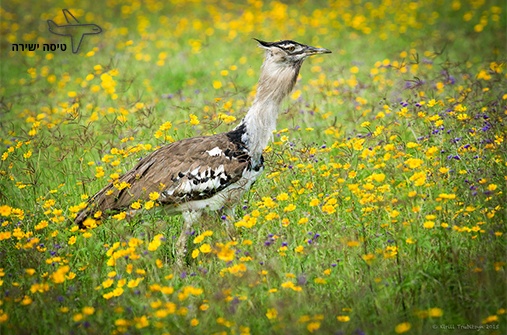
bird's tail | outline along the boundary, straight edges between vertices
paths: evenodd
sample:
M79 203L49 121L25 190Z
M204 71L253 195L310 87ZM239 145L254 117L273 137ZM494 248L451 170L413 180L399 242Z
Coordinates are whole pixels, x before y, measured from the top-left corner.
M89 228L84 224L87 218L91 217L95 217L96 213L100 211L101 212L107 211L115 209L114 204L114 197L107 197L106 195L109 190L113 187L111 183L105 187L94 195L88 202L86 207L79 212L73 222L78 225L80 229L84 229ZM105 213L101 214L101 218L104 218Z
M91 208L85 208L79 212L74 220L74 223L77 224L80 229L84 229L87 227L83 224L86 219L94 214L90 209Z

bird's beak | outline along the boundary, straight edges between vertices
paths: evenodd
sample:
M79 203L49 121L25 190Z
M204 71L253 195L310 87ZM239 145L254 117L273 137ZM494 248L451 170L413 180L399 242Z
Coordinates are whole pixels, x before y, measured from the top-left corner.
M317 54L331 53L331 51L327 49L323 48L319 48L311 46L307 46L305 50L305 54L308 56L314 55Z

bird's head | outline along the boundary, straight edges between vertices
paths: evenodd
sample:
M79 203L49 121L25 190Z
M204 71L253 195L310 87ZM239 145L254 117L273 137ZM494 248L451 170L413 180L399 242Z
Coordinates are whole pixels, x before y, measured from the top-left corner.
M270 61L280 65L300 65L307 57L318 54L331 53L330 50L323 48L319 48L302 44L291 40L286 40L275 42L267 42L255 39L259 43L259 47L265 49L267 54L266 56Z

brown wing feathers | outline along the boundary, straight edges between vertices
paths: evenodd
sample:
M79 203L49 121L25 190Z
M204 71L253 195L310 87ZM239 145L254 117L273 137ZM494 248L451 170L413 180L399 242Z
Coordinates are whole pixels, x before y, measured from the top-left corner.
M153 152L138 162L136 166L114 182L105 187L90 199L87 208L78 213L75 221L82 229L84 220L99 210L104 213L117 211L127 208L134 202L138 200L148 200L151 192L159 192L160 196L158 200L161 204L170 206L189 201L205 199L210 197L240 179L245 169L250 168L250 156L236 134L231 132L207 137L198 137L187 139L169 144ZM120 190L114 185L119 185L123 182L130 185Z

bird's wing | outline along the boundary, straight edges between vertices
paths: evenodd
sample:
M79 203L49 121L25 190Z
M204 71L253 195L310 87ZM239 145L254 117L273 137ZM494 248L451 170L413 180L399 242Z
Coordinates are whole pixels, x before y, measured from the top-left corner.
M150 193L157 191L160 195L158 201L165 205L175 205L190 201L209 198L240 179L246 169L253 168L250 157L243 145L234 141L224 133L212 136L191 138L169 144L153 152L144 158L131 170L114 182L107 186L90 199L88 209L78 215L75 222L80 223L88 216L97 211L120 210L128 207L137 200L149 200Z

